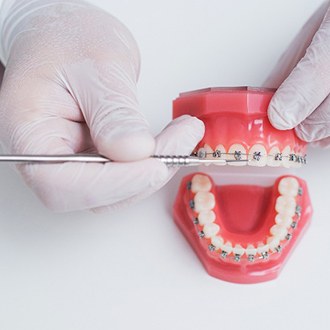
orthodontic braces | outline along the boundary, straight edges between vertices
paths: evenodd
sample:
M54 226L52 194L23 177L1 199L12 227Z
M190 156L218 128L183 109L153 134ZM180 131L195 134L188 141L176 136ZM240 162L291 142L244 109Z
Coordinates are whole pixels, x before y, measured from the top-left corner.
M250 161L249 156L253 156L252 157L252 159L256 161L260 161L262 157L269 157L269 156L273 157L277 161L282 161L284 157L285 158L288 158L290 162L295 162L297 163L306 165L307 163L307 155L302 156L300 155L294 154L284 155L281 153L273 154L269 154L265 156L261 155L261 152L255 152L251 155L251 154L242 153L241 151L236 151L233 153L221 152L220 150L216 150L213 152L207 152L203 150L202 151L194 152L192 155L199 158L203 159L212 154L213 158L220 158L224 155L229 155L234 156L235 160L243 160ZM248 157L245 159L241 158L244 156Z
M239 254L229 255L232 254L220 249L216 252L216 248L211 242L208 246L208 250L213 254L218 255L222 259L229 259L234 261L238 263L243 260L246 260L251 263L260 260L268 260L272 255L281 253L283 249L286 245L288 241L292 239L294 231L297 227L301 217L302 209L301 205L297 204L296 206L295 215L291 224L289 231L282 242L282 244L279 244L275 249L275 251L268 250L263 252L258 255L251 255L253 254L245 255L241 255ZM197 228L199 225L198 217L194 217L192 220L196 227L197 233L200 239L205 239L205 233ZM302 187L298 187L298 193L297 197L301 197L303 195L303 191ZM193 200L189 200L189 206L193 211L195 204ZM191 186L192 184L190 180L187 185L187 190L191 190Z

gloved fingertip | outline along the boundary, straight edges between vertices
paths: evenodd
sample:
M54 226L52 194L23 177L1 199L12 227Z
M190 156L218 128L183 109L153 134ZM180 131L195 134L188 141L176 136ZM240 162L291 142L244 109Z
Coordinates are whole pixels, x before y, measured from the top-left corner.
M284 110L278 105L277 105L275 99L274 101L272 100L269 105L268 110L268 116L269 120L273 127L274 127L279 130L285 130L292 129L295 125L291 122L289 120L289 115L287 112L285 115L285 110Z
M155 159L151 159L147 161L149 161L150 165L149 169L150 173L150 182L149 180L150 187L157 187L163 184L165 184L168 179L169 175L169 170L167 166L159 160Z
M153 154L155 147L155 140L149 131L137 131L133 132L127 132L124 134L119 134L112 138L110 144L103 143L98 146L99 152L103 155L115 161L122 162L136 161L148 158Z

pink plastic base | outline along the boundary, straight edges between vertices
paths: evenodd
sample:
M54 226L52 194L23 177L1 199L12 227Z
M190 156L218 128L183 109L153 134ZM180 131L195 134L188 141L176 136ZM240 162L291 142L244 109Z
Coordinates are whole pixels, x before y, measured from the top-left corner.
M201 239L198 235L196 226L193 222L193 217L189 209L187 197L187 185L191 180L194 174L187 176L182 180L178 194L175 201L173 213L176 224L180 229L195 251L208 273L212 276L226 281L238 283L257 283L267 281L274 279L278 276L289 256L306 229L310 221L312 213L312 208L307 188L306 182L298 178L300 185L303 189L303 195L300 203L302 211L298 226L295 230L291 240L286 243L282 251L279 253L272 254L268 260L258 261L251 263L246 260L243 260L237 263L223 259L208 250L208 243L206 239ZM243 217L238 216L230 219L232 226L238 228L246 222ZM256 190L264 189L261 193L259 190L258 194L265 192L265 187L254 186ZM254 189L253 186L245 188L242 185L241 189L246 191L246 188L250 191ZM241 186L235 186L233 190L239 190ZM244 202L247 202L242 200L242 208L244 208ZM269 198L274 200L274 194ZM235 212L239 215L239 209ZM268 190L273 189L268 186ZM229 186L227 189L232 190ZM280 177L275 184L280 180Z

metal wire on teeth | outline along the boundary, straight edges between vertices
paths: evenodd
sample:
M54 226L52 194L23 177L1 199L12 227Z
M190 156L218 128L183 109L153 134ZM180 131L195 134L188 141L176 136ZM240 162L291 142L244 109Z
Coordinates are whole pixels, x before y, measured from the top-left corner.
M221 150L216 150L213 152L207 152L204 150L201 151L193 152L193 156L203 159L210 155L214 158L220 158L224 155L229 155L234 156L235 160L243 160L250 161L249 156L252 156L252 159L256 161L260 161L262 157L270 157L268 156L274 157L274 160L278 161L282 161L284 157L285 158L288 158L290 162L295 162L301 164L307 164L307 155L303 155L305 156L294 154L284 155L281 153L264 155L261 155L261 152L255 152L251 155L246 153L242 153L241 151L236 151L232 153L224 152L219 151ZM248 157L245 159L241 158L244 156Z
M259 260L268 260L272 255L277 254L282 252L284 246L280 244L274 249L275 251L270 250L262 252L255 255L249 254L250 255L242 254L244 255L229 253L220 249L216 250L216 248L211 242L208 246L208 250L212 253L218 254L221 259L230 259L236 262L240 262L242 260L246 260L249 262L253 262ZM298 204L296 206L295 213L296 219L292 221L289 230L290 230L285 237L284 241L283 239L284 245L293 238L293 231L297 228L299 221L301 217L302 207ZM203 230L196 229L197 233L200 239L205 239L205 234ZM195 204L194 200L190 199L189 201L189 205L192 210L194 210ZM198 217L194 217L192 220L196 228L199 224ZM303 196L303 188L299 186L298 191L298 196ZM190 180L187 184L187 190L191 190L192 183Z

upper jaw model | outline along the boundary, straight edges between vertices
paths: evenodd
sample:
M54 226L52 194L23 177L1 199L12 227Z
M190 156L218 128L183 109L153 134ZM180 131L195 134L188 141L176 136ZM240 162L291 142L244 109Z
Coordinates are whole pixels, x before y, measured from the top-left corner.
M173 102L173 118L187 113L197 117L205 123L205 135L193 153L201 158L236 160L241 162L227 164L234 165L229 172L223 167L204 167L203 172L193 173L183 179L174 206L174 220L192 246L210 275L226 281L241 283L256 283L273 279L277 277L288 256L307 227L312 214L312 208L305 181L286 172L306 164L306 144L296 136L294 130L279 131L270 124L267 115L267 108L273 94L273 90L242 87L240 88L212 88L182 94ZM248 177L249 185L236 182L239 177ZM282 167L282 175L274 180L274 175ZM254 167L254 172L249 171L249 166ZM272 185L268 184L271 176Z

